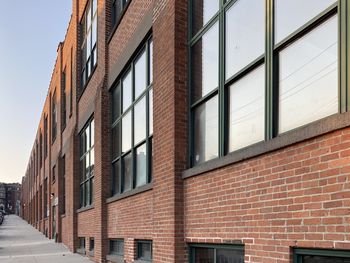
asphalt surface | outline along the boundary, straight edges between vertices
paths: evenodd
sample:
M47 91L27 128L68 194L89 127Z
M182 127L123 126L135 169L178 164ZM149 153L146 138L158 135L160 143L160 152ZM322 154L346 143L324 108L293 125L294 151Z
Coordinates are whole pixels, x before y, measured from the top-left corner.
M91 263L92 261L87 258L80 255L71 253L63 244L53 242L55 241L47 239L45 236L19 217L14 215L9 215L5 217L4 223L0 227L0 263L46 263L50 262L55 263Z

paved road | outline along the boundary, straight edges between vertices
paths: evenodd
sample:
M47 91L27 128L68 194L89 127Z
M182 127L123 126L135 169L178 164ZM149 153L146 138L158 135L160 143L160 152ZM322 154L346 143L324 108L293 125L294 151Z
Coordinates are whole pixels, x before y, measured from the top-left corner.
M38 231L22 219L13 215L5 216L5 221L0 227L0 263L49 263L47 262L55 263L91 263L91 261L85 257L79 256L81 255L71 253L65 246L48 239Z

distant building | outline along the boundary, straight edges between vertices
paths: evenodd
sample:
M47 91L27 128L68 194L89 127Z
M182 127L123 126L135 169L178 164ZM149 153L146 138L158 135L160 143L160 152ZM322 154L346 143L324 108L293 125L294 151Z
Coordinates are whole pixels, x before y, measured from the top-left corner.
M0 206L4 208L7 213L11 214L15 214L19 215L20 211L21 188L21 185L18 183L12 183L8 184L4 183L0 183Z

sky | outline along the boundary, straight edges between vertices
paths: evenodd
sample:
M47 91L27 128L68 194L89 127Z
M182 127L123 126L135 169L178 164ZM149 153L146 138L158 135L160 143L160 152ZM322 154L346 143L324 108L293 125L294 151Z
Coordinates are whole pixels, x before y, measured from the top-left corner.
M22 175L24 176L37 129L57 54L58 42L63 41L71 14L72 0L0 0L1 5L0 26L0 144L0 182L21 182Z

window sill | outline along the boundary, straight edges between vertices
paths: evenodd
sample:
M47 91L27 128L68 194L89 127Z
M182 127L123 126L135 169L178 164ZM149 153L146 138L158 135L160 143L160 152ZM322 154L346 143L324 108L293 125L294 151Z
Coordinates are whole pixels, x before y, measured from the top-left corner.
M82 207L75 211L78 213L84 212L89 210L94 209L94 205L93 204L91 205L87 205L89 206Z
M284 133L268 141L264 141L247 147L232 153L230 153L225 156L208 161L186 170L183 172L182 177L184 179L199 175L211 171L248 159L295 144L333 131L347 127L350 125L350 112L340 113L336 114L298 128Z
M111 254L106 256L106 260L117 263L124 263L124 257L119 255L113 255Z
M124 193L115 195L116 196L111 197L106 200L107 203L111 203L125 198L139 194L150 190L153 188L153 184L151 183L144 185L134 189L128 191Z
M149 263L153 261L151 260L146 260L138 259L133 262L135 263Z

